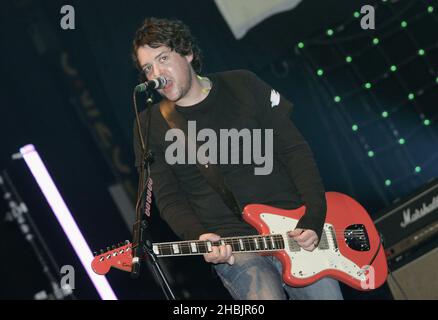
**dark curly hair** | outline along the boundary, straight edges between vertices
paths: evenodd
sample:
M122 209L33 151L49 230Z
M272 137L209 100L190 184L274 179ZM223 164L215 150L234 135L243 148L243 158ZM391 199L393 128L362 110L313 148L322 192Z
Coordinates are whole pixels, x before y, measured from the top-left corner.
M172 20L150 17L145 19L141 27L136 32L133 42L133 47L132 58L137 68L141 69L137 56L137 50L142 46L147 45L153 48L157 48L161 46L166 46L181 55L185 56L192 53L193 57L191 64L195 72L199 74L201 71L201 51L190 31L189 27L179 20Z

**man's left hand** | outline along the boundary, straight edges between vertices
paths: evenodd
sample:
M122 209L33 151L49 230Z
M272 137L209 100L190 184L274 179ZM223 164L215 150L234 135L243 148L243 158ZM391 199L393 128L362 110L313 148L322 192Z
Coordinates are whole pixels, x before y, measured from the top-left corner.
M290 236L305 250L309 251L313 251L316 247L318 243L318 237L315 231L314 231L310 229L299 229L299 228L292 231L288 232L289 236Z

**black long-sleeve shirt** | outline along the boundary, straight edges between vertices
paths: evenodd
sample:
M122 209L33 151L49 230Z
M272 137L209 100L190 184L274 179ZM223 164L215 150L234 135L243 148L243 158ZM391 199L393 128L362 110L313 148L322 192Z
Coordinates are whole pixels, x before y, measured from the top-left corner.
M242 163L242 151L240 151L239 164L220 164L220 169L229 188L234 194L243 209L246 204L257 203L290 209L306 204L306 212L296 227L314 230L320 238L326 214L326 204L324 188L310 148L291 120L292 104L252 73L244 70L237 70L207 75L212 82L212 88L207 97L199 103L189 107L175 107L188 121L196 121L196 131L206 128L214 129L218 138L218 162L220 158L219 143L219 129L249 129L253 138L253 129L273 129L273 145L274 155L272 172L267 175L254 175L254 168L261 165ZM237 217L223 202L219 195L208 184L195 164L179 164L169 165L165 159L165 150L173 141L165 141L165 135L169 127L160 112L158 103L151 108L150 148L154 155L154 161L151 166L151 174L155 201L162 217L179 237L185 240L197 239L201 233L214 232L223 237L249 235L258 233L255 229ZM141 153L136 124L134 121L134 147L136 158L135 166L139 167L141 160ZM140 116L143 131L147 130L144 119L146 114L143 110ZM265 150L263 141L261 152ZM240 150L244 147L240 141Z

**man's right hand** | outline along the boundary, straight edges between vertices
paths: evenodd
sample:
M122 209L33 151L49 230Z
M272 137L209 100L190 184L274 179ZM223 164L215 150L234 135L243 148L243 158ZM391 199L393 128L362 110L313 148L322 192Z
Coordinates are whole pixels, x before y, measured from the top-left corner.
M222 263L227 263L231 265L234 264L235 258L232 253L232 249L230 245L222 245L220 246L212 246L212 252L208 253L209 254L204 254L204 258L206 262L217 264ZM206 241L210 241L215 242L220 240L220 236L216 234L212 233L208 233L200 235L199 240Z

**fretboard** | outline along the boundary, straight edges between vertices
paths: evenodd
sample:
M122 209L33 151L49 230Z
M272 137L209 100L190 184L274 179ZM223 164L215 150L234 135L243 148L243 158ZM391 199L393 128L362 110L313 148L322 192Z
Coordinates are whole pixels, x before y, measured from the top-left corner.
M238 237L223 238L216 242L210 241L202 241L198 240L194 241L185 241L161 243L153 243L153 252L159 257L182 255L199 255L211 252L213 246L230 245L232 249L233 253L272 251L282 250L285 246L282 235L277 234L275 235L261 235Z

